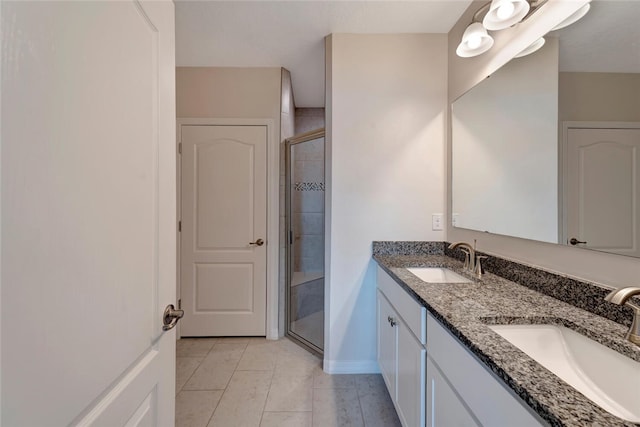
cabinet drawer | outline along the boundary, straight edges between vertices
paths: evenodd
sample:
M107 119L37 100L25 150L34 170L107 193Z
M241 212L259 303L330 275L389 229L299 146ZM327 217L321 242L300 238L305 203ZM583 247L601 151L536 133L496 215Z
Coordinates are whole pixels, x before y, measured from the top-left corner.
M427 321L427 325L429 340L428 348L429 356L442 372L448 381L482 425L495 426L514 426L525 427L546 425L538 415L532 412L512 391L508 390L501 380L492 374L447 330L429 313Z
M380 290L386 297L391 304L400 315L406 324L421 344L426 344L426 309L422 306L414 299L380 267L378 267L377 274L377 285Z

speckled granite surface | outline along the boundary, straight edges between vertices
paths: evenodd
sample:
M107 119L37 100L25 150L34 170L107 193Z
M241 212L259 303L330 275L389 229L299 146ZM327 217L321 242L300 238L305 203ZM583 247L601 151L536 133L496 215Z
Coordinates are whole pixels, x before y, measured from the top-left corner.
M421 255L438 254L443 255L445 252L446 242L402 241L378 241L372 243L372 255Z
M476 254L486 256L482 263L485 270L501 277L591 312L627 326L632 325L633 311L630 307L601 303L611 289L589 282L576 280L568 276L550 272L520 263L504 259L480 252ZM462 261L464 256L459 249L452 250L448 248L448 242L443 244L444 254ZM637 304L640 304L640 298L634 298ZM404 254L417 254L412 252L404 252ZM403 254L399 252L395 254Z
M460 261L444 255L391 255L375 254L374 259L395 281L424 306L444 325L483 363L499 377L536 412L552 426L629 426L636 425L617 418L600 408L490 329L487 324L522 323L552 323L565 325L635 360L640 362L640 348L625 340L626 327L620 324L515 283L488 272L482 279L466 284L443 284L425 283L407 271L405 267L445 267L471 278L463 269Z

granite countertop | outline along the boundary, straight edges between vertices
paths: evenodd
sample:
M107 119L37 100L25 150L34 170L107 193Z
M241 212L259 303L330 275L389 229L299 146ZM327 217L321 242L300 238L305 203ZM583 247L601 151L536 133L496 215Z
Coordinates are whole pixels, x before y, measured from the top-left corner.
M625 340L626 327L617 323L487 272L480 280L474 278L462 269L462 262L444 255L377 255L373 257L385 271L447 328L482 362L499 377L536 412L552 426L637 426L606 412L489 328L489 324L526 324L539 323L564 325L605 345L635 360L640 362L640 348ZM446 284L426 283L407 271L407 267L446 267L473 280L472 284Z

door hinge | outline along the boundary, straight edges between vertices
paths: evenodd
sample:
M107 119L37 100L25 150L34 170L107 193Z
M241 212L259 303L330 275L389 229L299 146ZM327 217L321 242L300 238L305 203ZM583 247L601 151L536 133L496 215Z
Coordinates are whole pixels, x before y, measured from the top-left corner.
M182 154L182 143L179 143L178 146L178 153L181 154Z
M178 224L178 231L181 232L181 221L179 221Z
M178 309L182 309L181 304L181 299L178 299Z

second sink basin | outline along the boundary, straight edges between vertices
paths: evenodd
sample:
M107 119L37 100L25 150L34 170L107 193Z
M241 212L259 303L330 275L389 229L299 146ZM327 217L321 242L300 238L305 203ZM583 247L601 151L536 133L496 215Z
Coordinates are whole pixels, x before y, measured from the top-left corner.
M640 363L622 355L621 354L566 327L546 324L547 325L492 325L488 327L494 331L598 405L610 413L633 423L640 423Z
M422 267L420 268L408 268L407 270L425 282L432 283L471 283L472 281L446 268L426 267Z

